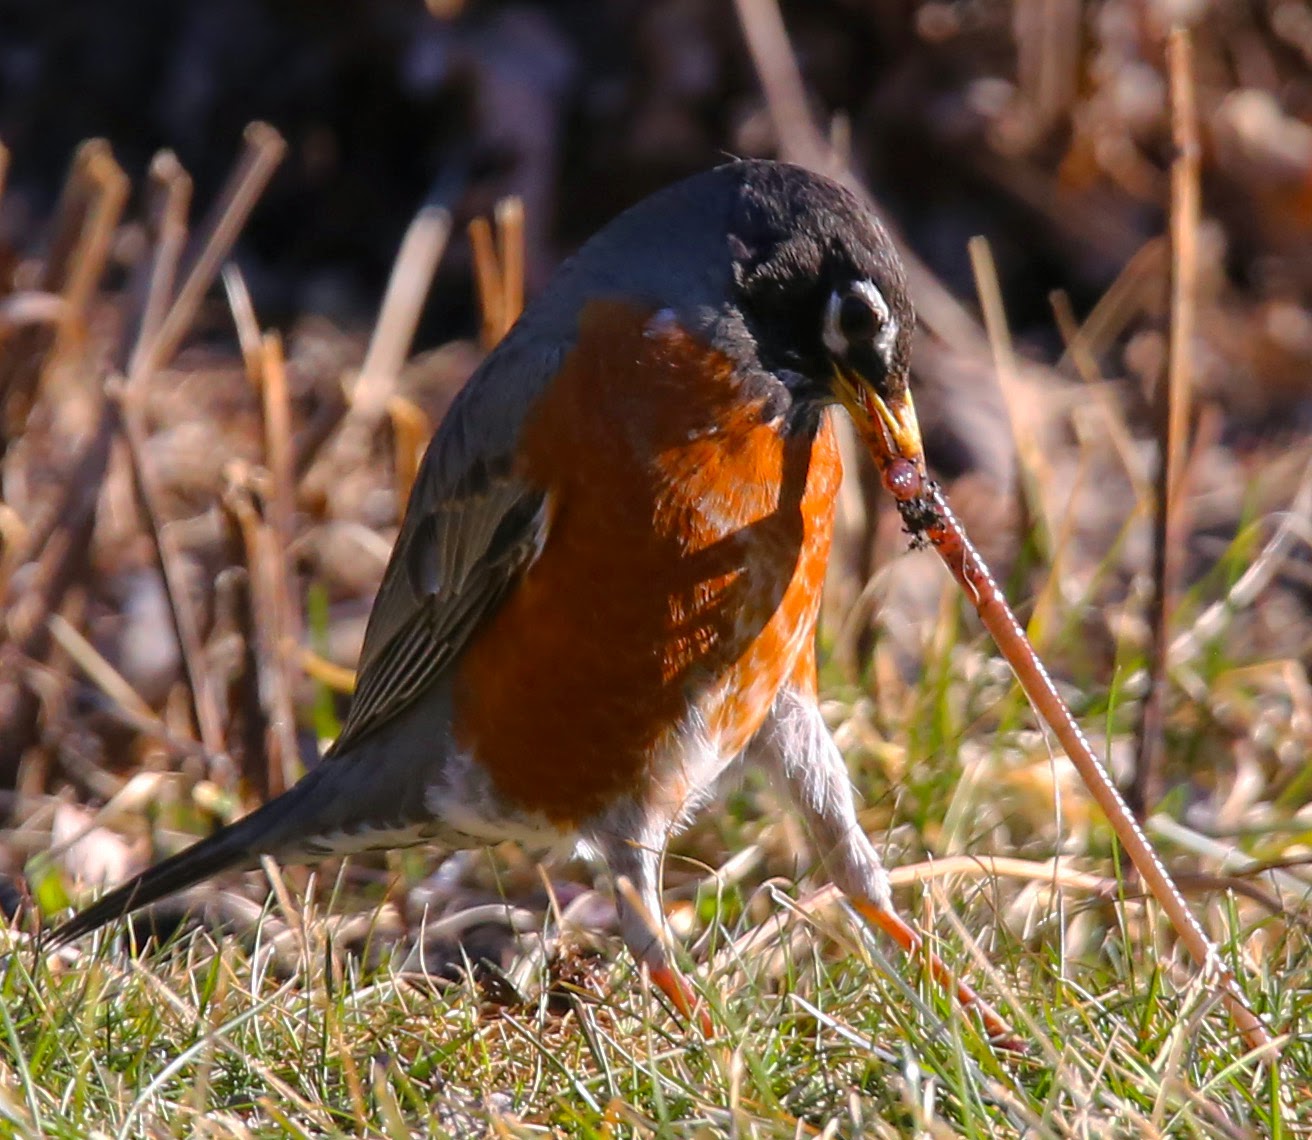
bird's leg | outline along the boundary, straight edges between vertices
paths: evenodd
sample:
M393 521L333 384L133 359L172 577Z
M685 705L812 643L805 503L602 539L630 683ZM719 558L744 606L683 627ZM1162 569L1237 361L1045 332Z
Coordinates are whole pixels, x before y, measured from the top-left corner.
M874 926L888 934L908 955L924 952L923 938L893 907L887 872L857 819L849 775L841 755L827 730L813 696L783 689L751 748L750 756L777 774L800 810L833 882L846 894L855 910ZM990 1038L1000 1047L1023 1049L1008 1023L966 983L956 978L938 956L929 951L925 956L935 983L955 993L962 1006L976 1012Z
M713 1036L713 1024L705 1006L671 960L667 949L671 935L665 923L659 892L660 852L656 843L644 843L614 835L607 835L594 840L602 850L613 876L623 938L640 969L645 969L652 982L670 1001L680 1015L688 1022L696 1022L707 1037Z

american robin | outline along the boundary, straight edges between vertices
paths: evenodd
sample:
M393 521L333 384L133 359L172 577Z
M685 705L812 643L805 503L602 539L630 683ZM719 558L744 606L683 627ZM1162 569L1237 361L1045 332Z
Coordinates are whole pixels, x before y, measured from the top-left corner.
M514 838L532 849L580 849L603 857L621 889L618 902L627 947L683 1015L693 1014L694 998L659 937L661 855L672 832L707 800L718 776L736 761L764 765L793 796L834 879L862 914L911 951L921 940L893 909L886 872L857 819L847 771L818 709L815 630L841 472L832 416L836 404L851 414L877 463L903 482L924 476L922 446L907 383L914 318L899 260L882 225L843 187L793 165L740 160L695 176L650 197L609 224L573 257L466 384L429 446L367 628L356 691L343 732L323 760L284 795L111 892L55 930L57 946L218 871L254 865L264 853L292 862L423 843L458 849ZM955 985L960 1000L977 1008L994 1034L1006 1027L965 985Z

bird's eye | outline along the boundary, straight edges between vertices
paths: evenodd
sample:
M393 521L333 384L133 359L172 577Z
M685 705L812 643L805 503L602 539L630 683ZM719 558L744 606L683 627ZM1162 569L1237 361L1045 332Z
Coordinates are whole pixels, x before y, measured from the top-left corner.
M845 357L851 350L870 349L887 352L896 338L897 330L893 315L882 293L871 281L861 280L841 291L832 293L827 307L824 334L825 346L836 356Z
M866 296L853 292L843 296L839 304L837 318L838 328L846 342L850 345L872 341L884 326L885 314L877 311Z

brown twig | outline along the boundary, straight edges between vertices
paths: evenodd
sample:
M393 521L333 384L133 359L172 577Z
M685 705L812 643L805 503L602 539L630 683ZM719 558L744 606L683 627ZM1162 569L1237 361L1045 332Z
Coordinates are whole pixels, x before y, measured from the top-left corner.
M154 538L154 546L182 656L200 739L207 753L216 757L224 752L224 738L218 701L205 660L198 619L191 604L180 551L164 524L159 493L145 453L145 434L138 407L142 383L171 358L194 319L199 306L285 149L281 136L267 124L255 123L246 129L246 147L212 215L197 240L198 251L176 297L163 310L163 302L176 275L185 235L185 209L190 196L190 182L183 171L162 158L154 170L163 187L158 216L161 235L147 288L139 334L129 359L127 383L113 393L131 459L135 494Z
M158 496L143 462L144 436L133 407L131 384L114 390L102 402L99 419L45 524L29 528L27 546L16 563L37 562L21 602L11 607L3 636L5 660L42 660L50 642L45 618L60 607L65 592L85 566L97 505L115 434L124 433L133 461L135 490L156 536L156 548L180 642L203 745L212 756L221 753L222 736L216 707L206 678L197 629L179 563L180 553L172 548L158 512ZM153 172L164 188L158 209L160 239L147 282L136 290L140 314L134 325L138 330L128 375L138 379L170 356L192 320L195 310L283 147L275 131L257 124L247 135L251 149L180 293L153 332L152 319L169 293L184 230L190 180L168 157L157 159ZM127 187L104 142L95 140L80 147L61 202L50 256L43 272L43 289L60 292L83 312L95 290ZM35 729L36 697L13 670L3 670L11 679L0 684L0 785L13 786L18 763ZM24 413L50 337L14 346L0 381L7 418Z
M228 485L222 498L241 538L244 559L248 575L251 622L259 680L259 693L267 729L263 746L267 757L267 795L274 796L289 788L300 775L300 761L295 728L295 712L287 659L296 643L287 637L287 615L279 583L286 581L281 571L282 559L274 529L260 513L252 472L240 464L231 464L228 471Z
M161 506L161 496L145 453L146 433L141 421L142 387L146 379L147 346L157 340L159 330L173 310L172 291L187 234L187 213L191 198L191 179L171 153L162 151L152 162L151 225L157 235L153 255L133 290L139 309L131 350L120 354L128 370L128 378L110 387L110 401L126 443L133 479L133 492L153 540L154 555L163 581L202 747L210 758L221 756L225 747L219 704L205 660L198 619L192 606L180 549L165 527Z
M427 444L432 435L432 426L425 412L411 401L398 395L389 400L388 409L393 429L395 486L398 504L408 501Z
M163 579L171 617L183 660L184 672L190 692L200 741L209 755L220 756L225 748L219 705L205 660L199 622L192 605L182 551L165 524L161 493L146 453L146 434L129 392L120 385L109 387L109 397L118 404L118 420L129 456L135 497L152 537L157 566Z
M216 583L216 609L221 607L225 627L235 631L240 640L241 652L240 662L229 677L227 693L228 738L240 764L243 780L262 801L268 798L273 767L268 755L269 721L263 702L260 663L263 640L257 628L250 573L244 564L246 544L241 523L231 504L223 501L222 506L230 537L231 559L239 564L227 566Z
M94 527L96 507L116 420L109 408L103 406L96 427L64 485L64 491L42 523L29 528L23 550L8 561L14 566L37 563L22 596L11 605L0 639L3 643L0 694L0 787L13 788L22 754L35 736L39 700L16 666L21 659L43 660L51 644L46 618L62 607L66 592L87 567L86 553ZM0 381L5 425L0 443L0 459L13 424L25 420L43 374L61 344L66 350L82 323L108 257L109 241L126 198L127 182L105 143L98 139L80 148L64 189L51 254L42 274L41 287L62 294L61 322L55 329L33 328L14 339ZM8 603L12 577L5 579L0 603Z
M427 205L418 212L408 228L396 257L379 313L360 372L351 395L351 419L364 419L372 432L385 414L388 402L394 393L398 376L405 365L433 278L445 250L450 231L450 215L443 209Z
M360 372L349 394L349 404L342 415L307 440L307 447L297 459L297 470L308 471L307 481L313 493L322 491L331 475L329 457L366 455L373 436L388 413L389 403L396 392L397 379L410 351L423 306L450 236L450 216L444 209L428 206L419 211L408 229L394 263L380 311ZM323 447L319 462L312 462Z
M524 217L522 200L512 196L498 200L494 212L495 228L485 217L477 217L469 223L468 232L472 249L476 288L482 320L481 341L484 350L490 350L505 336L522 311L524 300Z
M301 631L300 613L290 583L294 574L288 558L294 535L296 481L293 468L292 439L292 420L285 361L280 337L275 333L267 333L262 340L261 388L265 439L265 462L272 480L272 499L269 514L276 546L277 562L280 571L276 576L280 596L279 610L283 617L281 639L293 646L299 643ZM293 663L285 647L278 653L283 669L290 670Z
M1170 322L1166 380L1158 382L1154 401L1158 448L1158 463L1155 490L1152 565L1153 590L1149 606L1150 634L1148 684L1139 725L1134 778L1128 802L1140 820L1160 795L1161 769L1165 756L1165 727L1171 621L1188 527L1183 488L1190 407L1189 391L1192 369L1191 344L1195 328L1197 277L1197 233L1199 222L1199 144L1190 41L1187 30L1177 26L1170 34L1167 48L1173 140L1176 150L1171 172L1170 245Z
M271 789L289 787L300 774L300 759L295 730L294 689L299 663L298 651L302 637L302 621L290 552L294 537L296 483L293 462L291 410L282 342L275 332L263 336L260 376L265 430L265 460L271 483L267 513L268 523L262 541L263 567L253 568L252 598L257 616L264 610L273 623L274 643L265 666L275 677L270 688L270 721L277 740L276 754L270 755ZM277 781L272 778L276 755Z
M481 343L484 350L490 350L500 340L504 326L503 310L505 293L491 225L486 218L479 216L470 221L468 231L472 251L476 290L482 319L481 330Z
M255 204L287 149L281 135L270 125L258 122L250 125L245 132L246 148L208 220L202 227L195 242L198 251L192 260L184 281L155 334L138 346L129 367L129 376L148 375L165 366L174 354L194 320L201 302L208 291Z
M83 339L89 304L99 284L109 257L113 235L125 205L130 187L129 181L107 146L90 151L86 160L86 175L96 188L74 256L70 260L66 281L62 290L64 309L54 348L44 364L47 369L75 343Z
M49 647L48 616L60 608L67 590L86 567L86 556L95 522L95 512L113 438L117 428L117 416L107 408L65 482L66 491L57 508L48 531L27 561L35 561L35 571L27 578L22 596L5 608L6 620L0 628L0 788L14 789L22 756L34 736L39 705L37 696L21 676L20 665L25 659L43 660Z
M263 339L250 294L243 275L235 263L228 263L222 269L222 280L237 334L247 380L253 385L259 385L263 361L264 346Z
M28 327L8 341L0 372L0 459L25 423L55 345L67 346L75 323L79 325L91 293L100 277L108 251L106 224L111 234L126 192L125 182L104 139L84 142L76 153L62 191L53 224L49 251L37 285L39 291L60 295L64 302L57 327ZM79 306L76 313L71 312L68 302L71 297Z
M517 196L509 196L496 202L494 216L496 224L497 250L500 265L502 293L501 307L502 337L518 318L524 307L525 283L524 209L522 200Z
M150 224L155 236L154 254L148 274L140 286L139 317L135 334L131 344L133 352L156 337L173 297L178 267L187 240L192 192L192 179L171 151L161 151L153 158L149 173L151 185L147 210ZM120 365L126 371L129 363L125 358Z

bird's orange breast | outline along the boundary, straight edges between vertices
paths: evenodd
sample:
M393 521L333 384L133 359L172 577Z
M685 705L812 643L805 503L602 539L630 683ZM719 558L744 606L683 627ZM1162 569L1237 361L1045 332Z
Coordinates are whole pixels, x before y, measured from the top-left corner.
M768 417L765 396L746 393L729 360L658 317L618 302L593 302L581 316L577 345L526 420L519 457L519 477L548 493L548 534L542 552L468 646L457 667L454 692L456 741L484 768L505 800L567 827L587 818L625 794L643 793L672 738L693 715L722 756L739 752L760 725L782 681L814 673L812 636L828 554L840 465L827 416L815 433L788 434Z

